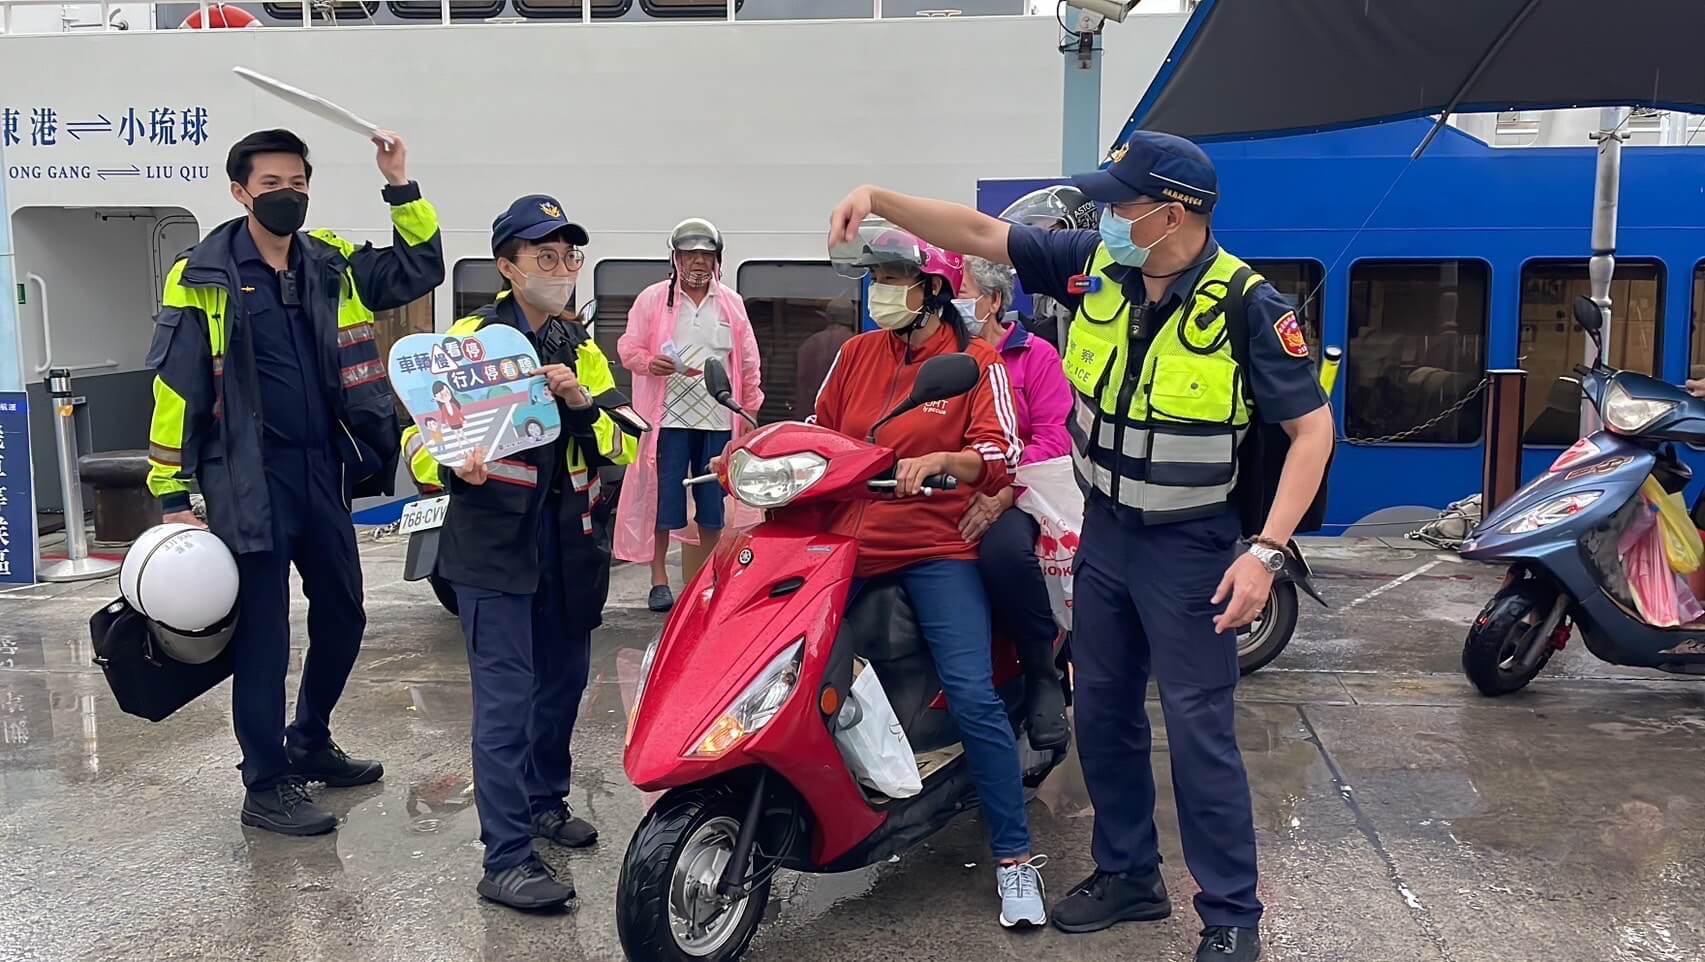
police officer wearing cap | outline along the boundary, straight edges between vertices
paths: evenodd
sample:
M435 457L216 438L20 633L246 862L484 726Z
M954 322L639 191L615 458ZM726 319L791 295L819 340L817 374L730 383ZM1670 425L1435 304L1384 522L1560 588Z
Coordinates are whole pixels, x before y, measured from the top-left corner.
M556 441L489 462L477 447L460 466L439 468L412 427L403 442L416 483L446 487L450 499L440 537L437 572L453 586L467 646L474 705L473 739L474 789L485 851L480 896L522 910L560 905L574 896L573 885L556 877L533 852L533 837L576 849L594 843L598 833L566 807L571 762L569 742L588 677L590 632L600 624L609 573L609 511L599 492L598 467L631 461L637 446L605 409L615 387L609 364L582 325L566 313L590 237L549 195L518 198L493 224L492 250L507 287L493 303L451 325L449 336L466 338L491 325L506 325L523 332L534 346L563 423Z
M1077 397L1070 430L1087 512L1075 572L1073 657L1078 748L1096 815L1091 846L1097 869L1053 909L1055 926L1074 933L1163 918L1172 911L1159 868L1148 714L1134 709L1156 676L1165 723L1185 861L1200 888L1194 904L1204 926L1196 957L1201 962L1246 962L1260 956L1255 838L1247 777L1235 739L1233 695L1238 676L1235 629L1251 622L1265 604L1288 540L1318 491L1333 442L1332 421L1292 305L1236 257L1218 246L1209 227L1219 190L1213 164L1198 146L1173 135L1141 131L1117 151L1110 168L1071 178L1088 198L1102 205L1099 230L1047 230L1003 222L962 206L861 186L832 213L830 243L844 240L871 213L938 245L1014 265L1026 290L1050 296L1074 309L1062 362ZM1257 420L1281 426L1291 441L1271 508L1258 535L1245 541L1234 499L1238 445ZM1242 298L1243 339L1234 343L1233 298Z

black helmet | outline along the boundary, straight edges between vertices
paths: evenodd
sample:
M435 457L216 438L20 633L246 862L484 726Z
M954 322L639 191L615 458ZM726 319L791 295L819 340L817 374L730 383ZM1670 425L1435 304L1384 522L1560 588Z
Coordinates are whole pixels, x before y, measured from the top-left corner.
M999 218L1008 222L1052 229L1095 229L1097 225L1097 205L1075 187L1063 184L1036 190L1021 197L1002 212Z

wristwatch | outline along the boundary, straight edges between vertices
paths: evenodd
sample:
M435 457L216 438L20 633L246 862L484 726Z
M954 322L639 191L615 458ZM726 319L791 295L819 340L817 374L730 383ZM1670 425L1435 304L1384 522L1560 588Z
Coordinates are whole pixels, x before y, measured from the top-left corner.
M1282 551L1254 542L1248 549L1250 554L1257 558L1270 572L1279 573L1284 567L1285 557Z

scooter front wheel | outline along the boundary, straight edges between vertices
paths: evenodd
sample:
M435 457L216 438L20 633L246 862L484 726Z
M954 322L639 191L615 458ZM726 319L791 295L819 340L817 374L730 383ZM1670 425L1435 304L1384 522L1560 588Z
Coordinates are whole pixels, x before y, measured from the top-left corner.
M754 937L768 899L770 881L767 877L747 894L717 895L718 882L733 852L746 805L726 784L678 788L659 800L637 828L626 852L618 884L616 911L618 935L627 958L636 962L731 962L743 956Z
M1274 580L1267 603L1251 624L1239 632L1237 638L1237 652L1240 675L1246 676L1270 663L1282 653L1294 634L1298 617L1298 602L1296 586L1293 582Z
M1552 654L1549 639L1536 637L1556 596L1555 589L1529 579L1493 597L1477 617L1466 638L1462 658L1463 669L1468 678L1482 694L1493 698L1523 689L1545 666ZM1524 667L1525 656L1535 644L1548 647L1530 666Z

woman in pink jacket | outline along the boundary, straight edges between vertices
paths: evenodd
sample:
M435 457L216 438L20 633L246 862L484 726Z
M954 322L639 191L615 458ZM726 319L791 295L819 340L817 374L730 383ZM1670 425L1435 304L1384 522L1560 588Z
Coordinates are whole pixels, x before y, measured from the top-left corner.
M708 461L721 454L730 439L742 435L745 423L710 399L703 386L703 363L713 356L725 366L733 386L733 401L752 413L762 407L758 347L741 297L719 280L723 245L719 231L707 221L693 217L670 232L671 277L641 291L629 313L627 329L617 343L622 364L633 373L634 408L654 426L643 436L637 459L625 473L613 547L617 558L651 564L652 584L648 605L654 611L666 611L674 604L665 564L670 535L687 527L687 493L681 481L708 471ZM684 581L690 581L718 542L725 521L737 527L757 523L759 514L733 499L724 499L719 485L699 485L692 488L697 544L682 535Z
M1052 659L1059 632L1035 548L1040 530L1034 518L1014 505L1018 490L1011 485L995 495L976 495L960 521L965 539L979 544L979 565L996 622L1013 632L1027 676L1027 709L1031 745L1038 750L1063 747L1070 738L1058 672ZM1024 446L1018 466L1068 455L1072 449L1066 426L1072 404L1072 393L1055 346L1004 316L1013 303L1014 287L1011 269L976 257L967 257L957 306L971 333L985 338L998 351L1009 378L1019 434Z

